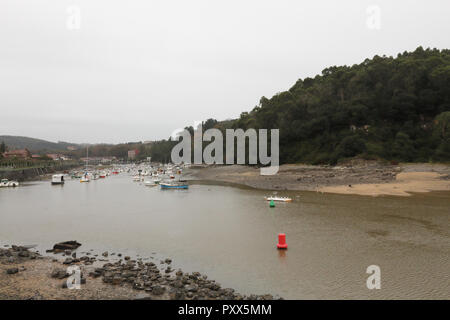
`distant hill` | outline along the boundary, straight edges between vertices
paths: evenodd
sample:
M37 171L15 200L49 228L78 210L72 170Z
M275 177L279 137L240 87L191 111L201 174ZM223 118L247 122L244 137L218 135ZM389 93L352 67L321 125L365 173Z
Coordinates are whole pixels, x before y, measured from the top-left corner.
M72 147L79 148L79 145L71 143L65 142L52 142L40 139L33 138L20 136L0 135L0 143L3 141L10 150L27 148L30 152L34 152L36 153L40 152L63 151L68 151L67 147Z

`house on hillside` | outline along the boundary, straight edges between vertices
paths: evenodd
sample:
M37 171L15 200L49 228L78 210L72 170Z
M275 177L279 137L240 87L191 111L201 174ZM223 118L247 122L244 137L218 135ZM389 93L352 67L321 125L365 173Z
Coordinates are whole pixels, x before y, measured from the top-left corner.
M128 153L128 159L130 160L134 160L139 153L139 150L137 149L133 149L135 150L129 150Z
M60 160L66 161L71 160L70 157L60 154L47 154L46 156L52 159L53 160L57 161Z
M3 153L3 157L8 158L28 159L32 158L31 157L31 154L29 150L25 148L25 149L14 150L8 151Z
M58 154L47 154L45 155L53 160L55 160L55 161L60 159L60 155Z

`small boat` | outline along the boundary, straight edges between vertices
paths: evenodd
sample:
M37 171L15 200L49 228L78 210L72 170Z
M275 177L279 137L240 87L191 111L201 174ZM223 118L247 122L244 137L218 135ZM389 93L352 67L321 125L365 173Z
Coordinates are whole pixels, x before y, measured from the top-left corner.
M105 172L101 172L99 176L99 178L106 178L106 174L107 175Z
M161 189L188 189L188 185L187 183L175 182L169 181L171 182L166 182L160 183Z
M80 182L90 182L90 181L88 173L87 173L85 174L84 174L80 180Z
M19 182L15 181L10 181L7 179L2 179L0 182L0 187L17 187L19 186Z
M149 187L155 186L157 185L154 180L148 180L144 182L145 187L146 186L150 186Z
M271 201L288 202L292 202L292 199L288 197L281 197L272 196L268 197L265 197L265 200L267 201Z
M139 176L134 176L133 179L134 182L139 182L143 180L143 178Z
M64 184L65 180L64 182L64 175L62 174L56 174L52 176L51 184L54 185L60 185Z

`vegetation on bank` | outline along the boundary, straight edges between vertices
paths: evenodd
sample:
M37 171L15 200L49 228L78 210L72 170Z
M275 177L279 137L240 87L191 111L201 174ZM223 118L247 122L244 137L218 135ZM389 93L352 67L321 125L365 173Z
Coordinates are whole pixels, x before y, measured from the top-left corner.
M244 113L232 126L243 128L280 128L280 152L281 162L335 163L340 159L360 155L372 158L379 158L409 162L436 161L448 161L450 157L450 50L424 49L420 47L414 51L400 54L396 58L376 56L357 65L326 68L319 76L296 81L295 85L287 91L279 93L270 99L262 97L259 105L248 113Z

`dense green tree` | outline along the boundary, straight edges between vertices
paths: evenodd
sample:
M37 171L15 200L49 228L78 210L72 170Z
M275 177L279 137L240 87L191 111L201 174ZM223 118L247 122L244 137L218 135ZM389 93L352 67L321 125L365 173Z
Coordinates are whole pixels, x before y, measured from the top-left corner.
M5 151L6 153L7 148L5 143L3 140L2 143L0 145L0 154L4 153Z
M447 135L450 131L450 50L424 49L420 47L413 52L404 52L396 57L376 56L372 59L366 59L363 63L351 66L335 66L324 69L321 74L313 78L300 79L287 91L279 93L271 98L261 97L259 105L249 112L243 112L233 125L234 128L280 128L280 161L287 162L333 163L341 159L355 156L376 157L404 161L450 160L447 152L449 143Z

